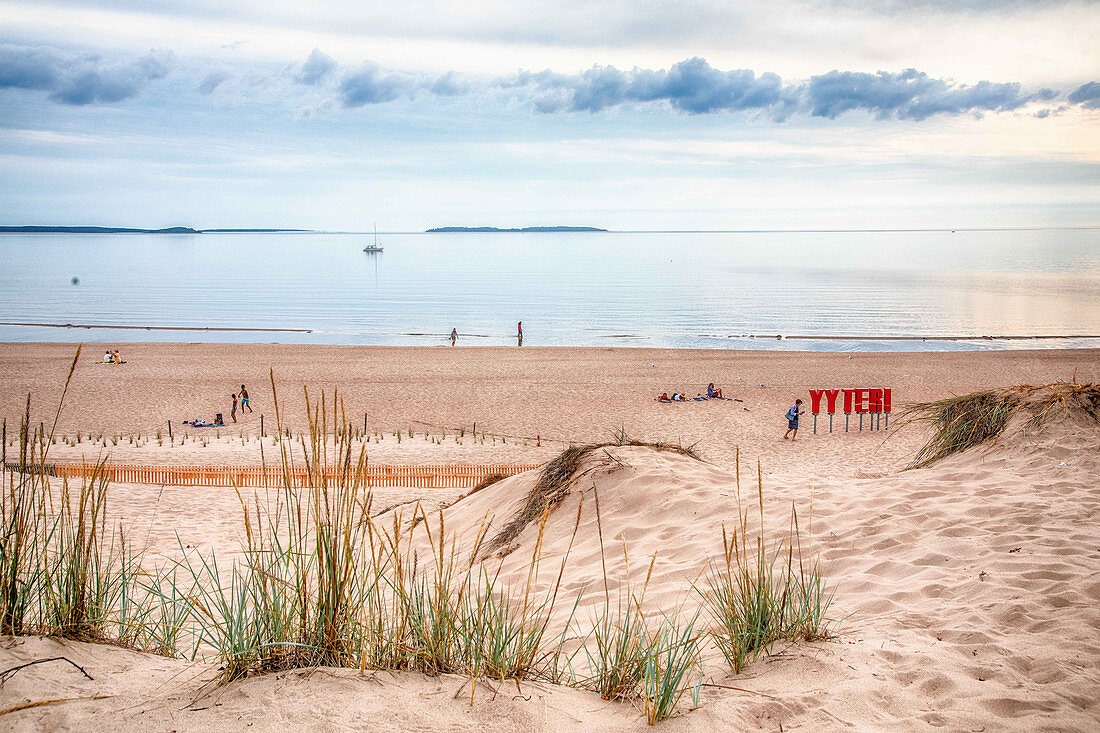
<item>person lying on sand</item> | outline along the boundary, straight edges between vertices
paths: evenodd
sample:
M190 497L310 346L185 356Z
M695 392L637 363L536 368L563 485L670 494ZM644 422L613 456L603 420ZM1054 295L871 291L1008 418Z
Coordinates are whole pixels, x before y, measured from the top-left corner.
M183 421L183 424L187 425L191 425L193 427L215 427L215 423L208 423L202 419L194 419L191 421Z
M684 394L678 392L674 392L672 396L672 401L677 402L682 402L686 401Z
M667 393L662 393L656 400L663 403L668 403L672 402Z

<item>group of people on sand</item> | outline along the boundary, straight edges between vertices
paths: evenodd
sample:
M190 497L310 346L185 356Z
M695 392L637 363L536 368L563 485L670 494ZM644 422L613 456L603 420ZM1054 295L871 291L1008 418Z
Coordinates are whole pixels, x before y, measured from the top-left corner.
M115 349L116 350L107 350L104 355L102 363L111 364L120 364L124 363L121 358L119 350Z
M238 409L242 410L247 409L250 414L253 411L250 404L250 399L245 385L241 384L240 391L231 394L232 403L230 412L233 424L237 422L236 414ZM182 421L186 425L190 425L194 427L221 427L225 425L222 413L217 413L213 422L208 422L203 419L196 419L189 421Z
M232 400L231 417L235 424L237 421L236 414L238 410L238 398L242 414L246 407L250 414L253 411L250 405L250 401L248 393L244 384L242 384L239 393L234 393L230 396Z
M707 394L688 397L682 392L673 392L671 396L666 392L660 395L656 400L663 403L695 401L704 401L714 399L726 400L720 388L716 388L713 382L707 386ZM795 403L784 413L788 423L788 428L783 438L792 440L796 439L799 426L799 418L804 412L801 399L796 399Z
M660 395L656 400L664 403L694 401L702 401L714 399L726 400L720 388L716 388L714 383L710 383L707 388L706 395L699 394L694 397L688 397L685 393L673 391L671 398L667 392Z

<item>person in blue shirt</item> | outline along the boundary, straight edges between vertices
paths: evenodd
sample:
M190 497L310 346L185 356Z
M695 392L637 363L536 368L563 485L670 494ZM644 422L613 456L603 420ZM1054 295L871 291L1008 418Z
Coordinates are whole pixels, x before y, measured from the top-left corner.
M785 441L789 435L792 442L797 437L799 416L805 412L800 409L802 399L796 399L795 404L791 406L785 415L788 421L788 429L784 436Z

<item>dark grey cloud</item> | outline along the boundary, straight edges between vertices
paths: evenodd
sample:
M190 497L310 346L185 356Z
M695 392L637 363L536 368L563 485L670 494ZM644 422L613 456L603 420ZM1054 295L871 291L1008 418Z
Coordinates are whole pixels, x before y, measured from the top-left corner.
M341 104L345 107L355 107L392 101L400 97L414 94L421 85L414 77L398 72L385 72L374 62L365 62L359 69L346 75L340 83L339 90Z
M767 108L779 102L782 89L781 78L774 74L766 73L758 77L750 70L721 71L710 66L704 59L696 57L675 64L667 70L633 69L625 72L610 66L597 66L574 76L561 75L549 71L536 73L523 72L501 82L504 87L533 86L539 93L534 102L536 110L541 112L582 111L593 113L628 103L666 102L677 110L694 114Z
M45 90L51 89L56 83L58 78L59 57L51 50L19 48L0 46L0 88L11 88Z
M227 69L216 69L209 72L200 82L198 86L198 91L202 94L207 95L213 92L218 86L231 77L232 74Z
M308 85L315 85L332 73L338 67L335 59L324 53L318 48L314 48L307 59L303 64L299 72L295 77L296 81Z
M470 89L469 85L463 82L455 72L449 71L435 79L428 87L432 93L441 96L457 96L465 93Z
M1011 111L1034 101L1048 101L1058 95L1053 90L1043 89L1024 93L1018 83L993 83L985 80L971 86L954 84L912 69L895 74L886 72L870 73L833 71L812 78L800 88L800 96L811 115L833 119L846 112L856 110L869 112L879 119L899 119L922 120L937 114L978 114L989 111Z
M1068 101L1074 104L1078 104L1087 109L1100 109L1100 82L1089 82L1079 87L1067 96Z
M533 108L539 113L596 112L630 103L666 103L673 109L691 114L760 111L780 122L798 113L833 119L848 112L866 112L878 119L923 120L936 115L954 115L1016 110L1034 101L1049 101L1059 95L1052 89L1023 90L1020 84L983 81L971 86L929 76L912 68L898 73L831 72L810 78L807 82L784 86L780 77L772 73L755 74L752 70L723 71L712 67L702 58L692 58L673 65L667 70L633 69L625 72L612 67L597 66L576 75L563 75L550 72L523 72L497 82L505 89L528 88L534 92Z
M0 88L12 88L47 91L50 99L64 104L77 105L118 102L135 96L151 82L167 75L174 60L172 52L155 50L139 58L123 61L104 60L100 55L78 55L64 54L52 49L0 46Z

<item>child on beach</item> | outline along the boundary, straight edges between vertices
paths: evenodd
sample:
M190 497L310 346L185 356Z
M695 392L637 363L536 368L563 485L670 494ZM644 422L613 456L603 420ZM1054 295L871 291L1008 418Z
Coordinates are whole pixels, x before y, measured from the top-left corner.
M522 321L518 321L517 334L518 346L522 347L523 339Z
M803 401L800 399L796 399L795 404L791 406L785 415L788 421L788 429L784 436L785 441L789 434L792 441L797 437L799 415L805 412L799 408Z
M238 422L237 421L236 416L236 412L238 408L238 402L236 393L231 395L232 399L231 416L234 423Z
M456 328L453 328L450 336L451 346L454 347L456 343L458 335Z
M247 406L249 413L252 413L253 411L250 405L249 395L246 390L245 385L242 384L240 389L241 407L242 413Z

